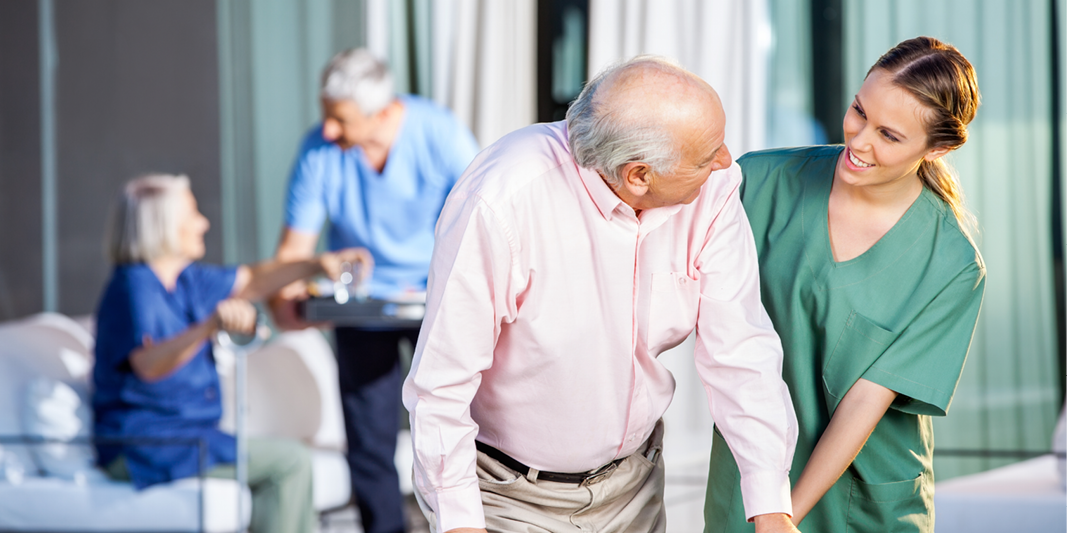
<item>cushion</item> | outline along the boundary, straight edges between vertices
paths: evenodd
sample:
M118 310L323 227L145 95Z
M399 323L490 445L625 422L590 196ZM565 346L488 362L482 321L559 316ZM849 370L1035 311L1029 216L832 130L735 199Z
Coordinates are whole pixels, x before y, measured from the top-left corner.
M58 440L82 439L83 444L66 444L56 443L31 446L30 450L38 468L46 475L74 481L82 485L87 481L103 481L107 476L95 468L94 447L84 443L90 436L93 424L91 411L86 398L66 383L48 377L36 377L26 385L23 415L23 434Z
M65 316L53 313L44 313L21 320L0 324L0 435L11 436L22 434L24 430L25 385L39 375L67 383L76 388L87 390L92 358L90 352L93 339L82 327ZM4 442L4 455L16 457L6 464L21 463L26 476L38 475L36 464L28 446Z
M34 469L34 465L27 465L24 461L24 455L15 453L10 449L5 449L0 445L0 483L5 482L9 484L17 485L22 483L27 473L28 469Z
M313 476L313 505L316 510L322 512L336 509L346 506L349 502L351 494L351 488L350 473L346 458L342 453L334 450L311 449Z

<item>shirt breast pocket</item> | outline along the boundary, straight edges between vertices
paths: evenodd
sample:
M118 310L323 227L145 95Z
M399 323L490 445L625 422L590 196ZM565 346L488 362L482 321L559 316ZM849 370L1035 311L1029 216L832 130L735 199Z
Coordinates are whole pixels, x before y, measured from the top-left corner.
M680 272L652 273L651 290L646 339L648 348L651 353L658 353L678 345L694 330L699 306L699 283Z
M833 398L829 403L835 407L856 381L862 377L866 372L884 353L896 338L897 334L878 325L856 311L852 311L846 321L846 325L832 351L824 362L822 375L826 391Z

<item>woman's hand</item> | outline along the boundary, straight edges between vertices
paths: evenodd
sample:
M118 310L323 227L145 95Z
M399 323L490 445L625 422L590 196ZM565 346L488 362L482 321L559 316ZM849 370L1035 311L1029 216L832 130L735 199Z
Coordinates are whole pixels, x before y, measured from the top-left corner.
M249 301L239 298L229 298L220 302L216 307L215 314L216 324L218 328L226 331L247 334L251 334L255 332L257 312L255 308Z
M837 407L826 429L821 436L791 492L793 507L793 519L798 525L849 466L858 454L877 425L897 396L896 392L883 386L861 378L850 389Z
M254 333L256 325L256 309L247 300L239 298L229 298L218 303L214 313L202 321L191 326L179 334L165 340L155 341L147 334L142 340L142 345L134 349L129 356L129 363L135 375L146 382L152 382L165 378L188 363L198 352L205 342L220 329L248 334Z

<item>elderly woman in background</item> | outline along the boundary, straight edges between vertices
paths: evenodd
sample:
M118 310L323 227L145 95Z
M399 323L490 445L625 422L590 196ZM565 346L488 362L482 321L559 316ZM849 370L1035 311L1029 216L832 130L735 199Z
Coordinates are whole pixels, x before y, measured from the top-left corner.
M107 245L109 256L115 267L98 309L93 398L96 435L103 437L144 437L181 440L200 439L207 451L201 459L198 447L187 443L98 446L98 463L115 479L132 481L137 488L197 475L202 465L206 476L232 478L236 453L235 438L217 429L222 413L219 383L210 339L217 331L250 332L255 328L256 311L249 301L261 300L289 283L321 273L337 278L343 262L361 262L370 267L366 251L350 249L293 262L267 261L253 265L217 266L199 263L205 252L204 236L210 223L199 211L187 177L156 174L129 181L114 213ZM248 481L253 495L251 530L255 532L311 532L316 527L312 504L312 472L309 452L298 442L277 439L255 438L249 441Z

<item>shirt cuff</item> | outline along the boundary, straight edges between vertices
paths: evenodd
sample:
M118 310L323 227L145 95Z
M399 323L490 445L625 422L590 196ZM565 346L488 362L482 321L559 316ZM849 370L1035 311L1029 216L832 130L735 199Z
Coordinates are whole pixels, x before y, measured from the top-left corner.
M480 492L477 482L472 485L454 488L437 492L436 496L437 508L435 512L438 532L444 533L452 529L464 527L468 528L485 529L485 521Z
M741 476L741 489L745 511L746 519L750 521L757 515L776 513L784 513L792 517L792 509L790 493L790 484L788 472L772 471L758 471Z

